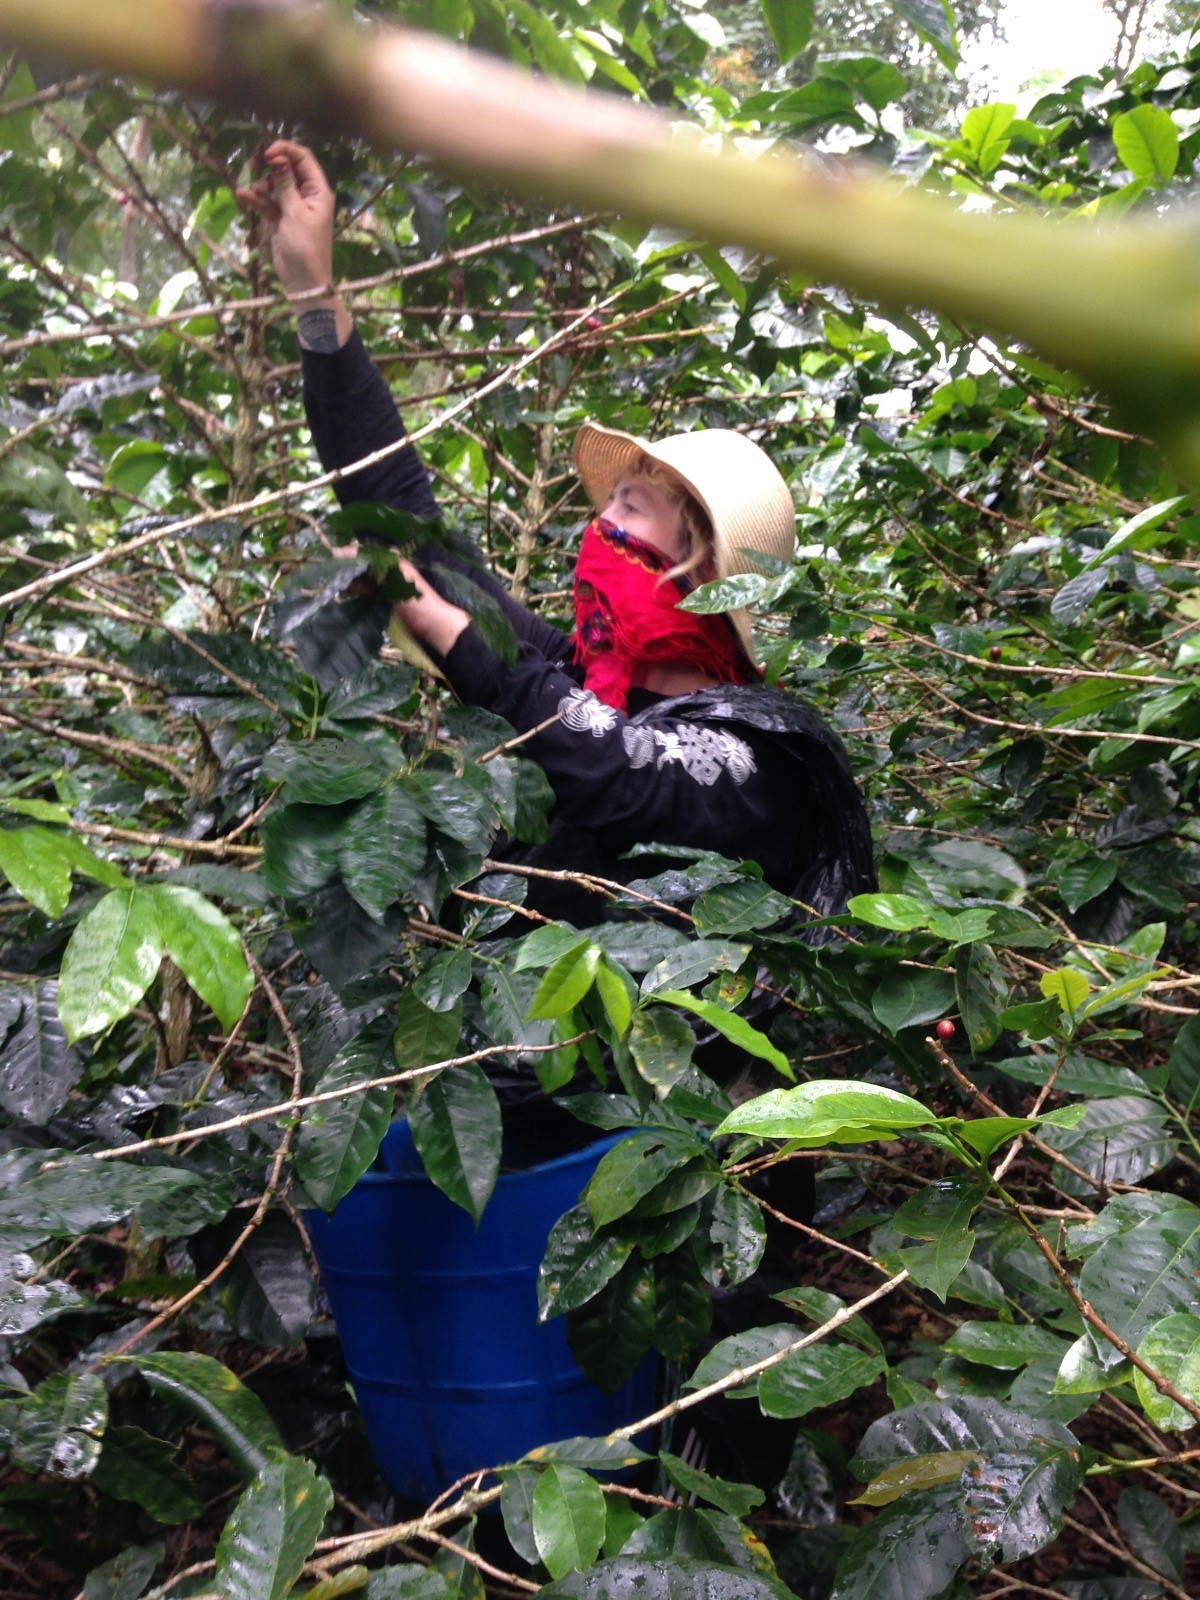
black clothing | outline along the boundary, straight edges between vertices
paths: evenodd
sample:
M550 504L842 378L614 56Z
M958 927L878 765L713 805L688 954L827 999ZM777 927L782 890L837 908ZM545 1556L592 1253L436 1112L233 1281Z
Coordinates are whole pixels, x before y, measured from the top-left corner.
M521 606L482 568L430 547L415 558L428 579L455 602L454 576L464 573L503 609L517 642L517 660L503 662L472 623L438 664L460 699L500 715L522 734L538 728L521 748L544 769L556 797L548 839L536 847L503 845L505 859L625 881L658 870L643 856L624 862L621 855L640 842L701 849L760 863L767 882L822 917L843 911L850 896L875 887L866 811L840 740L810 708L765 687L723 685L669 698L634 689L626 716L582 689L569 638ZM303 350L304 397L315 446L325 468L344 467L405 437L390 391L356 334L335 354ZM711 1402L688 1419L713 1449L707 1467L768 1485L783 1474L796 1426ZM504 1110L505 1129L534 1160L560 1154L594 1135L545 1093L527 1070L500 1063L488 1069ZM406 448L336 484L342 505L377 501L430 520L438 514L429 480L414 449ZM600 919L595 899L578 889L532 880L526 905L584 928ZM774 1204L796 1217L811 1215L811 1163L785 1165L760 1181ZM719 1331L737 1331L763 1319L752 1289L720 1296ZM722 1038L701 1039L698 1065L720 1080ZM795 1237L768 1220L769 1243L788 1261ZM733 1070L742 1071L746 1061L734 1050ZM374 536L364 518L363 539Z
M501 660L472 625L465 630L440 665L459 698L500 715L522 734L558 717L526 741L523 752L543 766L556 797L551 838L535 852L537 865L590 870L613 879L632 875L619 856L639 841L687 846L760 862L766 881L823 916L843 911L848 897L874 887L871 846L865 810L840 741L815 713L772 689L723 685L669 698L643 695L644 706L628 717L585 692L572 672L570 640L514 601L492 576L475 566L468 575L501 605L517 639L518 657L511 665ZM356 334L335 354L303 351L304 398L314 442L325 468L343 467L404 437L404 428L386 384ZM438 514L429 480L414 449L403 449L335 485L342 505L375 500L428 519ZM438 565L468 569L439 552L429 552L430 581L438 582ZM635 863L639 877L648 869L645 860Z

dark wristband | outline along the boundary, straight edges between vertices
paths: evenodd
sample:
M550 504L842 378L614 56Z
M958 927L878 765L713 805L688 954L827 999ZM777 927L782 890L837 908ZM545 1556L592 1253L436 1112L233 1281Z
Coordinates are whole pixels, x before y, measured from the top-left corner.
M337 332L335 311L325 308L318 308L300 312L297 321L299 336L304 345L317 353L328 354L336 353L340 347Z

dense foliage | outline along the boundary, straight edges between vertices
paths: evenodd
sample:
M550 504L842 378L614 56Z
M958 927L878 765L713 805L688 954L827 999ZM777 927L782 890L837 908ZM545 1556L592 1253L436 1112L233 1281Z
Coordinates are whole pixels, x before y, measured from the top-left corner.
M341 199L337 275L420 440L444 507L533 606L563 622L583 501L566 465L572 430L587 416L638 432L732 425L763 441L796 491L801 552L788 570L708 588L700 604L758 603L768 677L808 699L842 731L873 813L881 887L815 944L749 862L689 858L626 889L592 880L593 925L554 924L522 912L527 883L495 841L539 836L547 785L496 720L459 706L379 639L385 614L307 446L292 323L233 190L271 129L126 83L37 77L17 59L0 70L0 590L5 596L0 722L0 1333L5 1593L447 1600L542 1586L546 1595L893 1597L1035 1594L1121 1600L1194 1593L1200 1404L1200 951L1200 613L1194 493L1067 372L925 312L869 307L747 255L600 218L541 214L405 161L322 147ZM658 1464L628 1485L605 1474L640 1451L576 1439L400 1524L363 1448L313 1267L305 1212L337 1206L402 1108L435 1182L477 1217L499 1168L498 1110L480 1056L519 1060L549 1094L610 1056L624 1092L580 1101L600 1128L634 1128L552 1236L542 1298L585 1366L615 1385L655 1346L675 1365L678 1395L714 1382L800 1428L790 1470L770 1498L687 1467L665 1432ZM896 112L946 104L956 43L941 0L893 0L894 56L838 50L836 8L782 3L763 0L765 29L690 0L444 0L386 7L563 78L664 103L726 135L895 148ZM1070 225L1187 196L1200 143L1200 56L1071 82L1026 110L993 102L902 142L903 174L982 206L1051 208ZM766 1235L754 1174L785 1161L815 1172L815 1225L791 1229L793 1278L758 1325L712 1344L713 1301L755 1275ZM715 1037L770 1091L734 1107L694 1052ZM383 509L358 513L400 543L415 531Z

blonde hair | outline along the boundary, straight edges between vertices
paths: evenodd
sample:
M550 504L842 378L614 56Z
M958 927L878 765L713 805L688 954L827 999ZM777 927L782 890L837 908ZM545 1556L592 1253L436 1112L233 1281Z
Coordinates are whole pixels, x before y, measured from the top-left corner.
M627 477L644 479L665 495L671 504L679 513L681 527L686 540L687 552L683 560L659 578L659 583L695 574L714 557L715 542L711 522L708 515L695 497L671 470L650 456L642 455L628 470Z

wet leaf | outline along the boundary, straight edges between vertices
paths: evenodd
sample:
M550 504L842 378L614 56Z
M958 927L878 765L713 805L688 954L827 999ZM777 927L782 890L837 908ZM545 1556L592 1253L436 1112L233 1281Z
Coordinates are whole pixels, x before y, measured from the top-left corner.
M655 1301L654 1343L657 1349L670 1360L681 1360L702 1343L712 1323L712 1303L710 1293L690 1251L679 1251L657 1258L654 1263Z
M696 1039L686 1021L675 1012L656 1006L642 1006L633 1016L629 1039L629 1048L639 1072L660 1099L665 1097L690 1066Z
M582 1196L596 1226L600 1227L625 1215L683 1165L704 1152L699 1142L692 1134L668 1130L658 1130L651 1132L637 1132L622 1140L603 1156Z
M1090 1101L1074 1128L1046 1127L1041 1136L1083 1170L1106 1183L1135 1183L1168 1165L1175 1153L1178 1143L1166 1133L1167 1114L1158 1102L1135 1096L1120 1096ZM1066 1192L1083 1195L1092 1192L1091 1187L1064 1169L1056 1180Z
M1068 1433L1069 1444L1059 1437L1036 1435L1006 1448L993 1449L980 1461L969 1463L963 1470L962 1485L965 1492L965 1529L968 1543L988 1566L994 1560L1015 1561L1044 1547L1061 1531L1065 1509L1071 1505L1083 1481L1083 1464L1079 1447Z
M585 1305L567 1314L566 1329L569 1348L585 1374L602 1388L611 1392L625 1383L637 1370L650 1347L654 1331L654 1283L650 1272L633 1258Z
M691 1376L683 1385L684 1389L706 1388L791 1346L802 1336L794 1324L775 1324L756 1327L723 1339L701 1359ZM725 1392L729 1398L749 1398L757 1394L758 1379L754 1377Z
M84 1069L83 1055L69 1045L58 1012L58 984L47 980L29 988L0 990L0 998L11 998L10 1021L0 1048L0 1105L16 1119L40 1125L48 1121L64 1104Z
M571 1574L540 1589L540 1600L620 1600L636 1596L638 1600L793 1600L785 1586L767 1577L691 1559L654 1560L630 1556L622 1556L596 1564L586 1572Z
M78 923L65 950L59 980L59 1011L68 1039L73 1042L86 1034L100 1032L127 1015L140 1000L157 973L165 946L152 891L131 886L105 895Z
M139 1600L147 1588L164 1553L164 1545L158 1544L150 1546L131 1546L90 1572L85 1581L80 1600Z
M867 1526L855 1528L839 1559L830 1600L930 1600L943 1596L971 1554L960 1530L961 1510L957 1484L908 1494L883 1509Z
M969 1322L958 1327L942 1347L948 1354L982 1365L1010 1371L1042 1358L1053 1358L1057 1364L1064 1360L1069 1342L1038 1324L1009 1324L997 1322Z
M326 1515L333 1505L333 1491L308 1461L291 1455L267 1466L246 1488L222 1531L216 1553L216 1578L225 1600L282 1600L289 1594L321 1532Z
M391 1119L395 1089L381 1086L306 1108L295 1145L296 1170L311 1199L325 1211L331 1212L373 1162ZM389 1075L392 1067L393 1026L390 1019L383 1019L364 1030L340 1050L314 1086L314 1093L328 1093L346 1086Z
M794 1081L795 1074L786 1056L767 1036L738 1014L711 1000L698 999L683 991L663 990L653 996L655 1001L670 1004L695 1014L710 1028L753 1057L767 1061L784 1077Z
M782 1361L762 1374L758 1381L759 1404L765 1416L802 1417L814 1410L839 1403L883 1374L887 1366L883 1357L850 1344L828 1339L785 1356Z
M159 884L151 887L159 928L168 953L196 993L208 1005L226 1030L231 1029L243 1012L254 985L240 937L226 917L211 902L191 888Z
M533 1532L533 1496L541 1476L540 1470L532 1467L519 1467L505 1473L503 1477L500 1506L506 1535L516 1554L529 1565L535 1565L540 1558Z
M890 1504L911 1491L958 1483L966 1467L980 1461L978 1454L970 1451L941 1451L899 1462L881 1472L862 1493L848 1503L879 1507Z
M418 1068L453 1059L457 1054L462 1031L462 1007L456 1001L435 1010L423 1000L413 987L404 991L395 1010L394 1056L397 1070L410 1073Z
M16 1399L0 1400L0 1435L16 1464L30 1472L47 1472L68 1480L86 1478L97 1463L108 1418L108 1397L102 1380L94 1373L69 1374L59 1373L44 1379L32 1392Z
M12 1258L0 1257L0 1338L10 1339L25 1333L64 1312L77 1309L87 1304L86 1298L64 1281L40 1282L20 1282L15 1274ZM32 1274L35 1268L30 1257L24 1257L30 1264L26 1270Z
M111 887L123 886L125 880L119 870L97 856L76 836L36 825L17 829L0 828L0 875L6 877L14 890L49 917L59 917L68 905L72 871L81 872Z
M477 1064L447 1068L425 1084L418 1095L410 1095L405 1105L414 1142L431 1180L478 1223L494 1186L499 1169L502 1136L500 1110L495 1091Z
M523 1460L544 1464L552 1462L593 1471L617 1471L652 1459L645 1451L628 1439L609 1437L597 1438L577 1437L535 1447L526 1454Z
M761 1209L752 1197L727 1184L722 1184L713 1193L707 1204L703 1224L697 1234L694 1247L704 1276L713 1288L730 1288L742 1283L754 1273L762 1258L766 1242L766 1230Z
M267 779L283 781L285 804L332 806L370 794L380 787L386 774L377 756L364 747L345 739L325 738L319 740L276 745L263 760L263 774Z
M159 1523L172 1525L200 1516L204 1504L195 1487L178 1465L176 1447L134 1426L109 1427L105 1435L99 1459L91 1477L92 1487L115 1498L136 1503Z
M622 1238L598 1234L586 1206L581 1203L565 1213L552 1227L538 1275L539 1317L543 1320L583 1305L617 1274L632 1252L632 1245Z
M719 1126L715 1133L750 1133L762 1138L795 1139L811 1145L895 1137L898 1132L934 1124L936 1117L912 1097L876 1085L845 1080L813 1080L791 1089L771 1091L734 1110Z
M198 1353L173 1352L128 1358L157 1394L201 1422L218 1438L245 1476L253 1478L284 1455L283 1443L262 1402L223 1365L211 1357Z
M134 1166L130 1163L99 1163L86 1156L67 1155L60 1151L45 1150L37 1152L39 1163L47 1166L26 1176L16 1190L5 1192L0 1188L0 1239L38 1241L44 1238L70 1236L110 1226L142 1206L205 1187L206 1180L202 1174L178 1168Z
M711 889L697 899L692 909L697 928L702 936L734 936L772 926L791 914L793 910L791 901L764 883L743 880Z
M691 940L683 948L659 961L647 974L642 983L642 995L654 994L661 990L687 988L710 977L715 973L737 971L749 953L749 946L720 939Z
M693 1495L735 1518L743 1518L765 1501L764 1491L750 1484L733 1483L694 1468L677 1456L662 1451L659 1458L667 1475L676 1488L686 1495Z
M1121 1531L1137 1555L1151 1568L1178 1585L1183 1585L1185 1574L1186 1550L1183 1534L1165 1503L1159 1496L1146 1489L1131 1486L1123 1490L1117 1505L1117 1518Z
M1137 1349L1137 1354L1188 1399L1200 1404L1200 1318L1188 1312L1164 1317L1150 1326ZM1187 1411L1161 1392L1144 1373L1135 1368L1133 1372L1134 1383L1142 1408L1155 1427L1175 1431L1185 1431L1195 1425L1195 1420Z
M1174 1041L1168 1063L1171 1092L1190 1113L1200 1099L1200 1017L1189 1020L1181 1028Z
M587 1473L569 1466L552 1464L542 1472L533 1496L533 1535L539 1556L553 1579L591 1566L600 1552L605 1530L605 1500L598 1484Z

